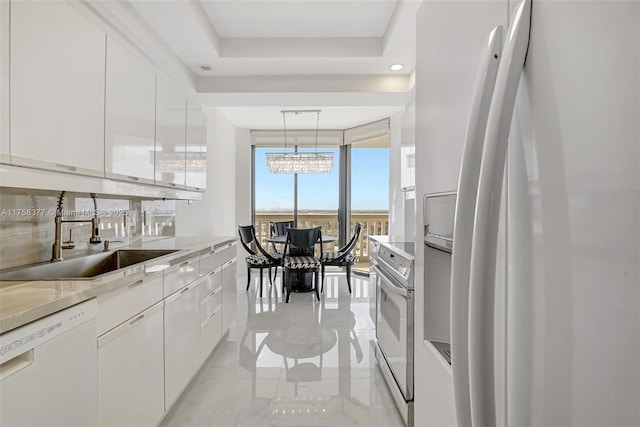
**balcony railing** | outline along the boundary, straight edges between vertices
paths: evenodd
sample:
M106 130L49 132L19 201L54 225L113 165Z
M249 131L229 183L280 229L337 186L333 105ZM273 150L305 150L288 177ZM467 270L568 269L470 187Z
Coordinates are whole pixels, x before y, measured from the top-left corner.
M360 221L364 226L353 252L357 259L358 264L368 264L369 260L369 235L384 235L388 234L388 212L363 212L357 213L353 212L351 216L351 229L346 241L353 235L355 223ZM299 213L297 228L308 228L321 226L323 234L330 235L338 237L338 228L337 215L334 213ZM262 245L266 248L268 244L265 239L270 236L269 227L270 221L287 221L292 219L292 213L256 213L256 231ZM337 241L325 246L325 251L336 250L340 247Z

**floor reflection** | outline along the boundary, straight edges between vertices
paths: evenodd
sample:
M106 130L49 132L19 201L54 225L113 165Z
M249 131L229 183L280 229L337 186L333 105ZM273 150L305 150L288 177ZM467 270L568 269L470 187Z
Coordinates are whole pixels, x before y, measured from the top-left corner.
M292 294L290 302L285 305L279 277L271 288L266 288L263 298L256 297L257 282L245 293L246 276L238 278L238 317L225 341L221 342L162 424L168 426L224 426L249 425L274 426L403 426L383 380L375 365L373 322L370 317L369 283L367 277L352 276L353 297L348 292L344 273L329 273L325 279L325 293L318 304L313 293Z

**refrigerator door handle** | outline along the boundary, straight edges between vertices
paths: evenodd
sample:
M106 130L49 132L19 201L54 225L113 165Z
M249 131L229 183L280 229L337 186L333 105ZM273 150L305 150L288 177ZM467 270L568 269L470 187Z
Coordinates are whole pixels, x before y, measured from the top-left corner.
M481 163L475 215L471 259L471 269L469 289L469 381L472 425L490 427L496 425L496 405L494 367L494 307L498 228L502 187L508 139L518 87L528 49L531 12L531 0L523 0L516 8L512 17L498 72L487 125Z
M485 42L480 64L476 78L468 121L458 184L453 239L456 250L452 252L451 283L451 332L453 383L455 408L457 425L463 427L471 427L471 415L469 391L468 326L469 294L469 275L471 260L471 248L478 179L485 133L500 57L502 26L497 26L489 34Z

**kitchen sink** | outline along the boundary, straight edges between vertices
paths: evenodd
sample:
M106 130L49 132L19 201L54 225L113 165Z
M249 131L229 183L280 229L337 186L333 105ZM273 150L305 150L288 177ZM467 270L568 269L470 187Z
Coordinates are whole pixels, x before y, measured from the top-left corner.
M64 260L57 262L42 263L10 269L0 273L0 280L5 281L30 280L57 280L64 279L73 280L92 279L98 276L172 253L179 251L177 250L122 249Z

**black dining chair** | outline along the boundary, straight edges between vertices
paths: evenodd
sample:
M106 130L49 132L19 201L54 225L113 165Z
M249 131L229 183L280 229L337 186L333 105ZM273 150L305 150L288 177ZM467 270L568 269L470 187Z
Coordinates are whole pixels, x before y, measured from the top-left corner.
M333 266L346 267L346 276L349 292L352 293L350 276L351 278L351 268L356 259L352 252L358 241L364 224L358 222L355 227L354 234L348 243L334 252L324 252L321 257L321 292L323 292L324 285L325 267L328 266Z
M271 236L284 235L286 234L286 229L289 228L294 228L294 223L293 219L288 221L270 221L270 230Z
M311 272L315 273L313 289L319 302L320 299L318 288L319 280L319 272L321 265L320 259L314 256L315 244L320 243L320 253L322 253L322 248L321 227L316 227L309 229L303 229L287 228L287 237L284 249L283 267L284 275L284 283L286 287L286 301L288 304L292 287L291 273L300 274L304 277L304 273Z
M269 226L270 233L270 237L277 236L286 235L286 228L294 228L294 223L293 219L288 221L270 221ZM283 256L283 252L277 249L277 243L272 243L273 253L276 256L281 258ZM275 280L277 273L277 265L275 268L273 279Z
M247 273L248 277L246 290L249 289L251 281L251 269L260 269L260 297L262 297L263 270L268 268L268 276L270 284L272 285L271 272L271 268L279 266L282 262L282 258L273 255L264 250L256 236L254 225L240 226L239 224L238 229L241 243L244 248L250 255L245 258L247 265ZM258 252L254 251L251 247L252 242L256 246Z

